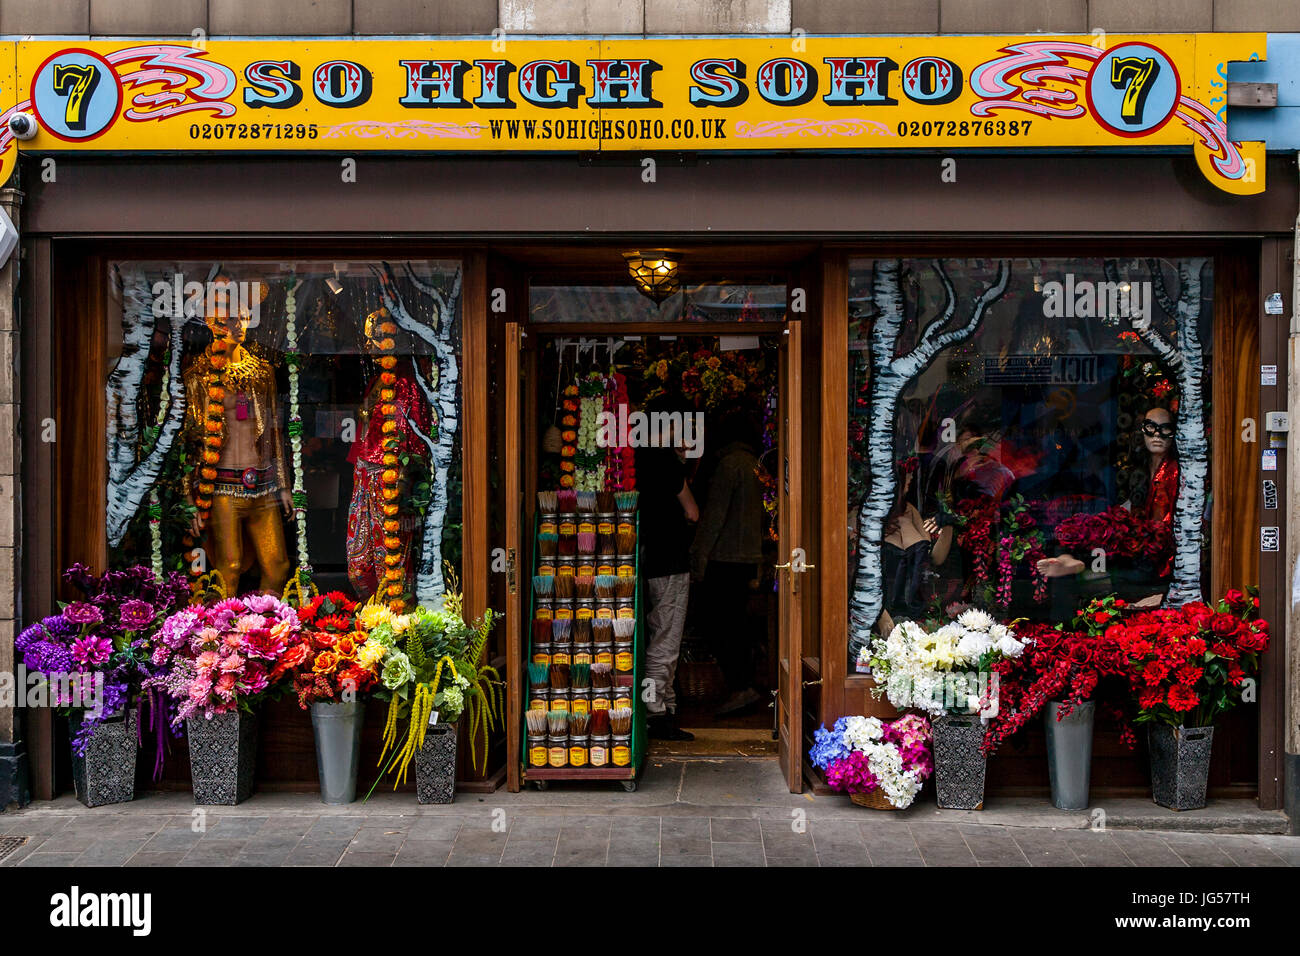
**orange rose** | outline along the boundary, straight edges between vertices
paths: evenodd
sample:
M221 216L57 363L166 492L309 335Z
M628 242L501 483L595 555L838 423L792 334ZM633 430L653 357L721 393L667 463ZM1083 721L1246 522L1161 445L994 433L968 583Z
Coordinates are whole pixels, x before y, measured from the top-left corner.
M385 572L386 579L390 581L395 581L400 580L404 575L402 568L396 568L390 567Z
M395 397L395 389L386 387L380 389L380 397L383 402L392 402Z
M387 417L395 416L396 410L395 405L391 404L382 404L380 407L381 414Z
M350 659L354 657L356 652L356 645L351 636L348 635L339 637L334 649L341 659Z
M391 516L398 514L399 510L399 505L389 503L382 506L384 515Z
M391 420L387 420L382 423L381 431L386 434L393 433L396 431L396 423Z
M218 420L216 421L209 419L205 423L205 427L208 432L215 435L221 432L223 427L222 422Z
M210 450L204 450L202 454L202 460L209 465L213 465L218 464L220 456L218 452Z
M390 370L396 366L396 358L392 356L383 356L377 361L381 368L388 370Z
M393 502L398 497L399 493L396 488L387 487L382 489L382 497L389 502Z
M382 459L383 464L387 466L394 466L398 464L398 456L392 452L384 452Z
M396 377L394 373L386 371L380 373L380 380L383 385L388 386L393 386L396 381Z
M385 555L384 560L385 564L391 569L396 568L402 563L402 555L398 554L390 553Z
M208 387L208 396L211 401L215 403L222 403L224 400L224 387L213 385Z
M330 674L334 672L338 666L339 658L335 652L331 651L322 651L315 659L313 666L313 671L318 674Z
M394 469L386 469L382 472L381 476L383 483L387 485L392 485L396 483L398 479L398 472Z
M395 532L400 530L400 522L393 519L385 519L383 523L383 529L387 532Z

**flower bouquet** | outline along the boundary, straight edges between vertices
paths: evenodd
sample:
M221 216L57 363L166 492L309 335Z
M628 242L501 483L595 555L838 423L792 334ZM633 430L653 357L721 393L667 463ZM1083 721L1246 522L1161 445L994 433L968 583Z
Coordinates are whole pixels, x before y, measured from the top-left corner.
M256 721L254 705L281 689L310 654L310 646L303 640L297 610L274 596L254 594L239 598L226 598L209 607L196 607L180 611L165 622L158 635L154 659L168 661L164 686L177 703L175 723L185 722L190 746L191 774L196 803L233 805L251 796L256 745Z
M1121 591L1131 591L1130 597L1143 596L1151 591L1151 581L1167 577L1171 569L1174 552L1172 529L1166 522L1143 520L1128 509L1117 506L1099 514L1081 514L1065 519L1054 530L1059 549L1084 561L1103 552L1108 566L1125 586Z
M468 710L470 721L468 729L472 761L477 768L476 743L481 739L485 763L487 756L488 734L503 706L502 683L495 669L482 662L487 637L496 618L490 609L471 626L463 621L463 596L451 589L439 610L421 607L401 616L381 605L368 605L358 614L358 622L367 634L367 643L383 647L380 683L375 696L389 702L381 758L382 774L395 771L394 789L405 780L411 760L423 751L428 728L439 725L445 731ZM404 735L398 727L405 718L407 724Z
M1126 663L1130 689L1137 708L1136 722L1148 724L1148 742L1151 755L1154 799L1159 804L1176 810L1204 807L1215 719L1241 702L1244 688L1258 671L1260 655L1269 647L1268 623L1257 618L1257 589L1251 588L1245 593L1233 589L1213 608L1202 602L1140 613L1110 627L1106 636L1116 640Z
M908 714L890 722L868 717L856 716L838 719L830 731L824 725L815 732L815 743L809 753L813 765L824 772L827 783L836 791L849 793L855 803L880 809L904 809L910 806L933 770L930 748L930 724L924 717Z
M300 708L311 711L322 802L333 805L351 803L355 798L365 706L361 696L377 684L379 663L389 648L368 638L356 619L357 603L336 590L316 597L298 608L303 644L309 651L294 672L293 685Z
M866 659L876 680L875 696L886 695L895 708L924 710L935 716L951 712L968 713L987 710L995 692L989 689L988 676L995 662L1019 657L1026 646L1011 628L999 623L984 611L971 607L955 619L931 631L912 621L905 621L895 626L887 636L874 638L860 653L860 659Z
M15 640L15 651L23 656L23 668L46 679L36 688L37 704L54 706L73 721L72 747L75 783L79 799L90 807L129 800L134 796L134 770L142 723L132 705L135 694L149 711L149 726L157 729L158 741L155 780L160 774L168 731L164 705L144 687L155 674L148 652L148 644L170 610L186 603L190 592L185 577L179 573L157 576L145 565L95 576L85 565L75 564L64 573L64 579L82 592L82 600L62 605L62 610L23 630Z
M1126 670L1125 658L1117 640L1106 631L1127 609L1125 602L1112 596L1091 602L1073 621L1074 631L1042 624L1028 625L1021 633L1030 646L1020 658L1007 659L992 665L999 682L999 707L986 732L982 749L989 754L1041 712L1045 712L1049 771L1054 805L1061 809L1084 809L1088 802L1093 721L1096 708L1094 697L1104 679L1124 677ZM1132 745L1133 733L1121 715L1122 741Z

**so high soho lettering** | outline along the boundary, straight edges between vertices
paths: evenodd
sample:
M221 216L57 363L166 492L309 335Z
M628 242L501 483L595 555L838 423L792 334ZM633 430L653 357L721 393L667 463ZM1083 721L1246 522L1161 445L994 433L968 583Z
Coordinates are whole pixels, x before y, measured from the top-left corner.
M654 95L655 74L664 68L652 59L592 59L583 67L571 60L533 60L518 65L506 59L462 60L398 60L405 75L405 91L398 102L405 108L511 110L523 105L548 109L655 109L664 106ZM897 106L899 94L918 104L939 105L954 101L963 91L963 72L956 63L939 56L921 56L901 65L887 57L824 57L820 66L792 57L777 57L763 62L754 69L751 88L750 66L738 58L711 58L695 61L690 68L689 104L695 107L738 108L753 94L775 106L799 106L819 97L827 106ZM260 60L245 67L244 104L251 108L289 109L301 103L304 95L303 69L292 60ZM341 109L357 108L371 101L374 74L365 66L352 60L331 60L313 68L308 86L320 104ZM468 75L477 75L479 95L466 97L465 82ZM721 120L713 128L721 135Z

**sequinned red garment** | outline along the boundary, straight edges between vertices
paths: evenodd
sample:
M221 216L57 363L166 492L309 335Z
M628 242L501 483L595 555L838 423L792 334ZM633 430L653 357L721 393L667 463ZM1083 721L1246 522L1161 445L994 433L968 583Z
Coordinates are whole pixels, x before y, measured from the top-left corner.
M1146 520L1160 521L1171 524L1179 491L1179 468L1176 461L1166 460L1160 464L1150 480L1146 499L1139 512L1139 516Z
M383 575L385 556L382 499L383 417L376 411L378 379L366 397L365 406L369 411L366 429L361 441L355 443L348 457L354 465L354 484L348 519L347 544L349 580L359 595L368 596L376 592ZM430 434L432 419L431 413L412 377L412 370L409 360L401 360L394 370L398 377L395 383L396 426L399 439L398 453L425 460L429 457L427 447L410 426L412 422L426 435ZM410 559L414 537L421 524L420 515L403 510L397 516L406 590L411 590L415 562Z

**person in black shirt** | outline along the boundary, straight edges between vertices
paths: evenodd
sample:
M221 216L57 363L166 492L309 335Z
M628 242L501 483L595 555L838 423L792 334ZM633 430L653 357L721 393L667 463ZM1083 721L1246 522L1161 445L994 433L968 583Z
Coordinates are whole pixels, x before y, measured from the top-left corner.
M648 593L646 675L654 681L654 694L647 702L651 738L690 741L693 735L677 727L674 682L686 615L690 584L690 547L699 511L687 481L687 473L676 447L641 447L636 451L643 575ZM691 410L665 396L651 402L645 411L691 414Z

